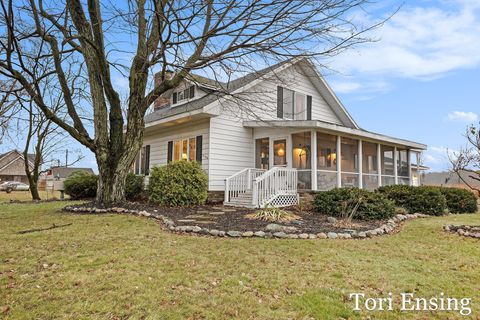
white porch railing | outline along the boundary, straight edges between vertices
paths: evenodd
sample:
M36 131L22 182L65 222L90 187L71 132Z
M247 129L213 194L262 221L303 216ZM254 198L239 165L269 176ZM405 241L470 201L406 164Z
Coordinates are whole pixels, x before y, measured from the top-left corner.
M250 190L252 190L252 184L254 180L265 172L267 170L261 169L251 168L247 168L231 176L225 180L225 202L228 202L235 198L236 198Z
M296 204L298 203L297 185L298 181L297 170L295 169L280 167L274 167L258 177L253 181L252 198L252 203L254 207L263 207L268 204L271 204L275 206L286 206Z

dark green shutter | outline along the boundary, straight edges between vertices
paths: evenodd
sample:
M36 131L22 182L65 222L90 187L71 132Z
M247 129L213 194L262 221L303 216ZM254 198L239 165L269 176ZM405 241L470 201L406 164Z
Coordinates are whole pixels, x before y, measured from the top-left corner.
M168 141L167 156L167 163L171 162L173 158L173 141Z
M202 144L203 136L201 135L196 137L196 160L198 163L202 163Z
M175 91L173 94L173 104L176 104L177 102L177 94Z
M281 86L277 86L277 118L283 118L283 89Z
M145 148L145 160L144 158L145 164L145 175L149 175L150 159L150 145L146 145Z
M189 97L192 98L194 98L195 92L195 86L191 86L190 89L190 93Z
M308 94L307 99L307 115L306 119L308 120L312 120L312 96L309 96Z

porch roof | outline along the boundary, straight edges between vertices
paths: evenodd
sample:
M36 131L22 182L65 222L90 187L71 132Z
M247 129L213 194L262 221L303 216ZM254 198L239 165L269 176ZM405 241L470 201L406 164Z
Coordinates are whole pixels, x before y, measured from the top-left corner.
M425 150L427 149L427 145L420 143L376 133L364 130L365 129L357 129L317 120L257 120L253 121L244 121L243 124L245 127L256 128L289 128L320 129L320 130L338 134L352 136L360 138L365 138L367 139L405 147L412 149Z

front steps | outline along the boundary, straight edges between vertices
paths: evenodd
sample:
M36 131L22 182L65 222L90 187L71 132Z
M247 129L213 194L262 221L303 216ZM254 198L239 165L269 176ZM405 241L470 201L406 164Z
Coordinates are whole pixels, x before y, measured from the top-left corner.
M246 192L240 194L236 197L227 202L224 202L224 205L238 207L242 207L253 208L252 197L253 197L251 188L250 190L246 190Z

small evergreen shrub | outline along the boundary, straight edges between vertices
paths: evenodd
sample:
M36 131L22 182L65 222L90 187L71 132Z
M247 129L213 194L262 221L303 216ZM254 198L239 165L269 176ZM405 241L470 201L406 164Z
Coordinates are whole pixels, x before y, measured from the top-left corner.
M447 202L445 196L441 193L439 189L435 187L425 186L415 187L414 188L403 207L408 210L409 213L419 213L438 216L445 214L447 211Z
M64 184L65 193L70 196L71 199L84 199L93 198L96 196L97 188L97 184L98 178L97 176L84 171L76 171L71 174L65 179Z
M406 203L407 203L409 198L414 191L415 187L407 185L391 185L387 186L378 187L377 192L382 194L389 199L395 202L396 207L405 207Z
M450 213L474 213L478 211L477 203L477 199L474 193L468 190L460 188L439 187L440 192L445 196L448 209Z
M362 220L385 219L395 216L395 207L393 202L382 195L382 194L356 188L337 188L331 190L317 193L314 200L314 207L316 212L339 217L348 217L349 213L348 211L352 212L352 208L355 210L352 218L362 219Z
M168 206L185 206L202 204L207 200L208 186L208 178L206 174L202 169L199 163L195 162L181 161L175 161L163 166L157 166L152 168L150 175L148 190L149 200L153 203Z
M143 194L144 189L144 185L143 183L144 177L140 175L136 175L133 173L129 173L127 176L126 180L125 191L125 196L127 200L137 200L141 198Z

